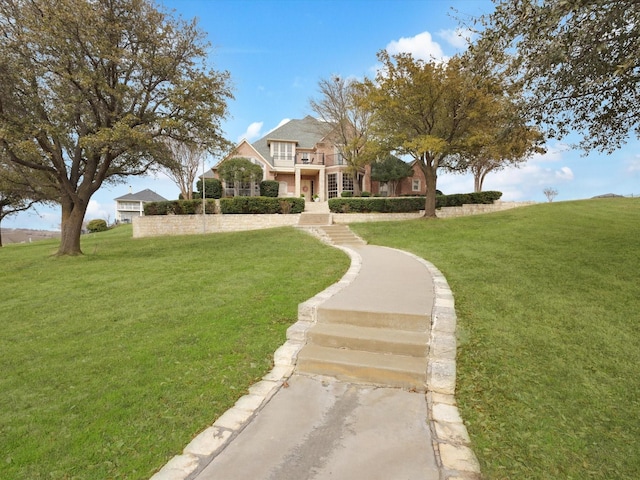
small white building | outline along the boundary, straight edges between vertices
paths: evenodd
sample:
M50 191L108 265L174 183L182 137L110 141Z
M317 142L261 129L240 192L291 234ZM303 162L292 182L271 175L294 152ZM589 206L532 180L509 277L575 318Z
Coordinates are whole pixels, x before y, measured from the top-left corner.
M144 216L144 204L150 202L155 202L168 201L166 199L150 189L146 189L136 193L130 193L115 199L116 203L115 219L117 223L131 223L134 217Z

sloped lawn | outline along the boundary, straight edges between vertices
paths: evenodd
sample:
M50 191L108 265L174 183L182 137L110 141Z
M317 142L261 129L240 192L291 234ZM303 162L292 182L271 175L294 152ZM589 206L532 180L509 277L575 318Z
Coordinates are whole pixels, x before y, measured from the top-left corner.
M273 352L285 341L285 329L297 320L297 305L338 280L350 265L345 254L291 228L254 232L132 240L131 227L127 226L82 238L85 255L79 258L52 258L58 241L1 247L0 358L0 479L146 479L227 409L271 368Z
M603 199L538 205L500 213L454 219L352 225L352 229L372 243L406 249L434 263L444 273L454 293L459 324L458 377L458 401L486 479L518 479L639 479L640 471L640 199Z

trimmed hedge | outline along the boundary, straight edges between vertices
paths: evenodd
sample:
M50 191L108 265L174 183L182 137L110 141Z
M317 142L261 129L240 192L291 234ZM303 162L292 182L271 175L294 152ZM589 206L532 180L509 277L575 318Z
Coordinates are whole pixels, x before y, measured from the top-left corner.
M223 194L223 190L222 183L219 179L215 178L206 178L205 181L205 195L207 199L220 199ZM196 187L198 192L194 198L202 198L202 180L198 180L196 183Z
M329 200L329 207L331 212L336 213L367 213L371 212L386 213L395 213L416 212L424 209L425 203L425 196L414 196L412 197L384 197L362 198L334 198ZM436 195L436 208L451 206L461 206L464 204L490 204L501 198L503 192L491 191L481 192L464 194L440 195Z
M272 180L265 180L260 183L260 195L266 197L278 197L279 189L279 182Z
M305 203L304 199L300 198L278 198L259 196L261 197L238 197L222 198L220 201L220 209L222 214L257 214L300 213L304 211Z
M177 215L202 214L202 199L196 199L194 200L177 200L157 202L149 202L144 205L144 211L145 215ZM215 201L212 199L206 199L206 214L215 214Z
M442 195L436 197L436 208L455 206L461 206L465 204L491 204L495 201L500 199L502 195L502 192L496 191L484 191L482 192L477 192L461 194Z
M367 198L358 197L354 198L334 198L329 200L329 207L331 212L336 213L368 213L372 212L389 213L416 212L424 209L425 197L371 197Z

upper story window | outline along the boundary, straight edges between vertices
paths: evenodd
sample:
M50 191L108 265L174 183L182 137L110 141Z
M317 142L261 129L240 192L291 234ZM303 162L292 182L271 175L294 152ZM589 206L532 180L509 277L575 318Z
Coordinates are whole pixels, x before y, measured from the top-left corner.
M288 142L271 142L271 152L274 160L293 161L295 153L294 148L294 143Z
M419 192L421 188L421 184L420 179L413 178L412 181L412 191L417 192Z

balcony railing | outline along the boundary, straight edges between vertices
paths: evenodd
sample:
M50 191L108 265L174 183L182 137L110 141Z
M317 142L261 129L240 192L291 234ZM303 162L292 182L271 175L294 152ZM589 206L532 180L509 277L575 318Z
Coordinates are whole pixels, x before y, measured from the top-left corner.
M337 153L339 154L331 154L326 156L326 166L345 165L346 163L342 155L343 154Z
M323 153L315 153L306 152L302 153L296 153L295 163L301 165L325 165L325 157Z

